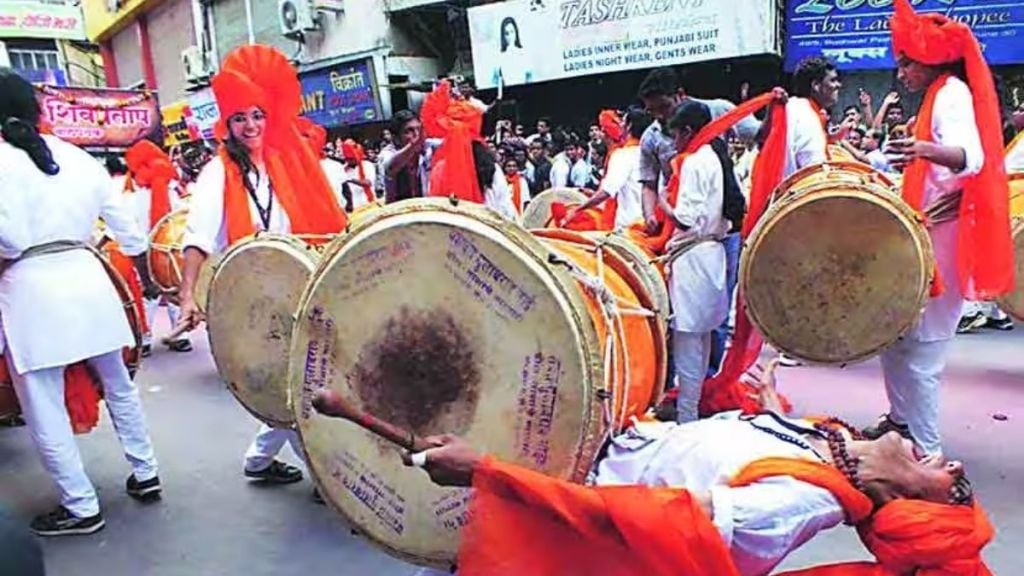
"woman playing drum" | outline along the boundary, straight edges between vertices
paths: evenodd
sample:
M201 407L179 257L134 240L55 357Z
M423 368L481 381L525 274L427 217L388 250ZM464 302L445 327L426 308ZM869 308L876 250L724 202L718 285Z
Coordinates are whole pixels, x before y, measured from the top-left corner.
M230 53L212 84L223 121L217 127L223 145L220 152L202 171L196 183L184 243L185 268L181 294L182 323L191 327L203 318L192 295L200 269L209 255L222 253L231 245L257 232L326 234L340 232L347 223L314 153L301 136L296 121L300 107L300 86L294 69L280 52L266 46L254 45L240 48ZM292 483L302 479L301 470L274 459L287 441L301 458L297 435L292 429L263 425L246 454L244 472L247 477L274 483Z
M52 136L41 136L36 129L40 114L33 87L9 69L0 70L0 195L0 316L3 324L0 336L0 351L6 338L6 357L20 405L43 463L61 492L61 505L52 512L35 517L31 528L41 536L95 533L104 526L96 492L84 470L65 406L65 367L84 360L102 384L107 406L133 473L127 480L127 492L136 498L160 492L157 465L137 390L122 360L121 349L135 343L119 297L98 258L88 248L97 218L103 218L127 255L138 256L146 250L146 239L103 167L82 150Z

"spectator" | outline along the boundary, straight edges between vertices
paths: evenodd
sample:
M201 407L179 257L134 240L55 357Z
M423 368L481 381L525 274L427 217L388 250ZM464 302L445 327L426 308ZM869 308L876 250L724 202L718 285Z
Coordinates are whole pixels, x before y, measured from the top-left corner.
M551 187L551 176L552 164L549 158L549 149L547 143L540 139L538 139L528 145L528 150L529 166L526 173L533 175L530 181L531 189L531 197L535 196Z
M843 121L852 121L856 125L860 125L862 121L862 114L859 108L854 105L850 105L845 108L843 114Z
M425 148L426 141L422 123L416 114L406 109L393 114L390 133L397 134L401 148L394 142L387 145L380 153L380 161L384 179L386 203L390 203L410 198L422 197L429 180L428 167L429 158Z
M551 132L551 119L546 117L542 117L537 120L536 128L537 132L526 139L527 145L539 139L544 141L549 144L551 144L553 138Z
M880 171L887 172L891 170L888 160L882 150L884 143L885 135L882 130L872 129L865 134L862 145L862 150L865 152L868 163L873 168Z
M505 178L510 190L513 205L517 212L520 216L531 198L529 186L527 180L522 174L519 162L513 156L507 156L503 164L503 169Z
M550 179L551 188L564 188L570 186L570 175L573 163L569 158L567 152L567 137L563 132L553 135L550 145L550 150L553 155L551 160Z
M571 186L579 188L591 188L591 168L586 159L587 149L581 140L577 136L573 135L566 149L566 155L571 164L571 168L569 178L569 182Z
M892 130L896 127L905 124L903 107L898 92L889 92L883 101L874 119L872 128L885 130L887 134L891 136Z
M587 188L596 190L604 176L605 167L608 153L608 148L602 139L598 141L592 141L589 146L588 162L590 167L591 174L590 181Z

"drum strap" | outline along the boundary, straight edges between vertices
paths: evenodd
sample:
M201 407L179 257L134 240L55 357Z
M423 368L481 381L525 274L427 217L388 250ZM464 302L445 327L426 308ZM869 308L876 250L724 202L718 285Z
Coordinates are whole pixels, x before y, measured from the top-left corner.
M925 209L926 225L932 227L939 224L957 219L959 217L963 191L960 190L953 193L945 195L941 197L927 208Z
M667 250L666 254L656 259L655 262L664 263L667 271L670 271L674 261L681 257L701 244L715 242L721 242L725 236L717 235L707 235L705 236L695 236L691 238L687 238L675 243L671 243Z
M15 261L19 261L41 256L76 250L93 250L92 246L84 242L69 240L59 240L51 242L45 243L30 247L23 252Z

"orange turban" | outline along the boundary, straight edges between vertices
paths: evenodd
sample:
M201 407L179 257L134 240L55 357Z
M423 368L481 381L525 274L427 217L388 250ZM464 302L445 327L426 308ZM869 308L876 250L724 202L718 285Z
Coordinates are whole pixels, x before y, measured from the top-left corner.
M342 150L341 148L343 158L362 162L364 155L362 148L358 143L351 139L347 139L342 142Z
M972 300L992 300L1012 289L1014 282L1014 259L1008 205L1009 192L1003 159L1002 125L999 102L992 75L976 38L968 26L938 14L916 14L907 0L896 0L894 15L890 22L894 52L926 65L935 66L963 62L974 105L975 118L985 157L984 167L979 174L966 180L961 204L958 252L959 280L965 297ZM903 197L911 207L920 210L927 167L925 161L915 161L905 171ZM914 135L918 140L931 140L931 122L936 88L928 91L922 105Z
M297 117L297 125L300 132L309 144L311 149L317 156L322 158L325 154L324 150L327 140L327 132L325 128L304 117Z
M133 181L140 186L150 189L151 193L150 214L150 228L154 227L158 221L171 211L169 192L169 185L171 181L177 178L177 173L169 157L159 146L148 140L141 140L133 145L126 151L125 160Z
M347 220L319 163L319 153L315 153L300 129L312 123L300 122L301 88L296 71L280 51L271 47L257 44L244 46L233 50L224 61L220 71L211 81L221 117L216 130L219 138L224 139L228 136L227 121L232 115L256 105L266 114L263 155L276 200L286 212L294 234L330 234L340 232L347 224ZM249 206L249 198L238 167L221 147L220 156L225 167L224 209L227 222L228 241L232 244L256 231Z
M617 111L613 110L602 110L599 115L599 125L606 135L614 142L619 142L623 140L625 136L622 124L622 120Z

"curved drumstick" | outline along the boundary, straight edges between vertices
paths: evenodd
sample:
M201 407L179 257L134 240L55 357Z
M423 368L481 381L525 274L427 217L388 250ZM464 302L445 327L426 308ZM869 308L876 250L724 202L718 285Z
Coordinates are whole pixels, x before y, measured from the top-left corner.
M413 433L358 409L333 390L322 389L315 392L312 401L312 405L318 412L327 416L346 419L375 434L411 452L418 452L437 447L417 437Z
M182 335L190 331L191 327L187 323L183 323L178 325L174 327L172 331L161 339L161 342L165 345L167 345Z

